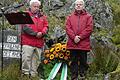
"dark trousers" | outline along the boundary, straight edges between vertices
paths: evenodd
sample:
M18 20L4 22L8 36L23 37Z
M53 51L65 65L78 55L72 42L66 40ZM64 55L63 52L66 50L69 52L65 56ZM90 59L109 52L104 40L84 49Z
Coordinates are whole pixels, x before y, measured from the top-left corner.
M71 59L72 61L70 66L71 76L71 80L77 80L78 76L79 73L82 78L85 74L88 68L87 59L87 52L89 51L79 50L70 50L71 52Z

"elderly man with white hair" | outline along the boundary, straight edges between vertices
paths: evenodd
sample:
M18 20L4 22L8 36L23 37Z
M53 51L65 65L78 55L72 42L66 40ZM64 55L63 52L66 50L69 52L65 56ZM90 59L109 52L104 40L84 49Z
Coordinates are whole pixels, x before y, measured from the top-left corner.
M40 9L39 9L41 5L41 2L37 0L31 0L30 2L30 6L27 12L29 13L34 23L35 24L28 24L22 25L22 32L21 37L22 41L21 39L22 49L22 73L25 75L30 75L32 77L36 77L38 73L37 71L38 65L42 62L40 61L41 59L41 55L43 50L44 42L45 42L44 39L45 38L44 35L47 34L48 27L48 23L47 19L45 15L41 13Z
M84 77L88 68L87 59L87 52L89 52L91 48L90 45L90 36L93 30L93 19L91 15L85 10L85 2L82 0L76 0L74 4L75 4L74 11L67 17L66 22L66 32L68 36L67 47L68 51L69 49L71 53L71 59L72 61L70 66L71 74L71 80L78 80L78 75L80 72L80 76L83 77Z

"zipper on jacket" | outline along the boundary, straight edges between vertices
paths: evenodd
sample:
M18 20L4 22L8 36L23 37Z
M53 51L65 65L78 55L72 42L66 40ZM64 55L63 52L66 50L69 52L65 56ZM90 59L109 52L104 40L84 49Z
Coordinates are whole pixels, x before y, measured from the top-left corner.
M76 32L76 35L80 35L78 34L80 30L79 31L80 27L80 15L78 15L78 24L77 28L78 28ZM76 46L79 47L78 43L77 42Z
M80 30L80 15L78 15L78 25L77 34L76 34L77 36Z
M36 25L37 27L37 31L38 29L38 18L36 18L37 20Z

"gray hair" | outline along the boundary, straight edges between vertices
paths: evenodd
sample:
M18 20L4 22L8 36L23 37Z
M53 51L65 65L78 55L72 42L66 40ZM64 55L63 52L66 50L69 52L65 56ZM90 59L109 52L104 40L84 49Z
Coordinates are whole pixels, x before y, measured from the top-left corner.
M77 0L73 3L76 4L77 2L81 2L79 1L83 2L83 6L85 4L84 0Z
M31 0L30 3L30 7L32 3L37 2L40 6L41 4L42 3L38 0Z

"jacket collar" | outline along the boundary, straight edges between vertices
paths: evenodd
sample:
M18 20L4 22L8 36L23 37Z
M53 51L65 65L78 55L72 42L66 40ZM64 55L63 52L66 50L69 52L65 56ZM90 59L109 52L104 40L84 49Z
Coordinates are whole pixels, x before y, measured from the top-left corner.
M31 16L35 17L37 14L38 17L42 17L43 16L43 12L39 12L35 14L30 11L30 9L26 10L30 15Z
M83 15L87 13L86 10L81 10L79 14L76 10L74 10L74 14L77 15L81 15L82 14Z

